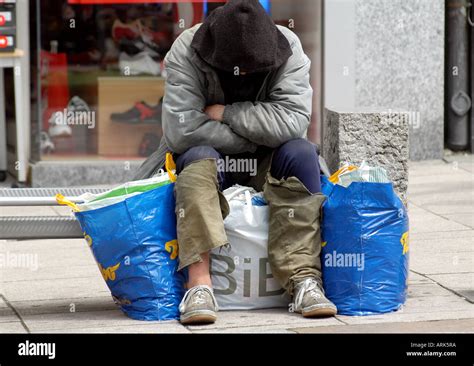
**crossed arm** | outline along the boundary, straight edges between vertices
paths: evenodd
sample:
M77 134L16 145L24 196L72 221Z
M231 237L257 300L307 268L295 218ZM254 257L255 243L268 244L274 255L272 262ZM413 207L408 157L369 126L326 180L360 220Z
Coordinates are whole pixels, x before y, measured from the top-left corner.
M309 124L311 112L312 90L309 81L310 61L302 51L297 49L286 63L273 76L270 82L271 87L266 101L236 103L224 106L219 104L207 106L205 98L200 91L201 85L188 59L177 62L171 57L166 60L167 73L166 90L163 106L163 123L165 139L171 150L180 154L193 146L206 145L211 146L225 154L233 154L248 151L254 151L258 145L276 147L289 140L303 136Z

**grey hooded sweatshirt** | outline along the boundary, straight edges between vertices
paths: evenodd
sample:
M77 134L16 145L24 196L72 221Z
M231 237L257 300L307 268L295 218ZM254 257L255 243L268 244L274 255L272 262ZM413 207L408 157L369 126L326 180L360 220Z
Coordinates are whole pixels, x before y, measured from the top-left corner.
M184 32L177 38L164 60L166 75L165 93L163 101L162 119L164 135L158 150L143 163L135 175L135 179L142 179L150 177L163 166L166 152L182 153L194 146L211 146L223 154L235 154L245 152L253 152L261 145L274 148L289 140L305 136L310 122L312 107L312 90L309 79L310 61L304 52L298 37L290 30L281 26L276 26L287 39L291 47L292 55L280 67L268 72L255 101L239 102L226 105L222 122L212 120L203 112L206 106L216 104L225 104L224 96L217 74L213 68L205 62L191 46L194 35L202 24L198 24Z

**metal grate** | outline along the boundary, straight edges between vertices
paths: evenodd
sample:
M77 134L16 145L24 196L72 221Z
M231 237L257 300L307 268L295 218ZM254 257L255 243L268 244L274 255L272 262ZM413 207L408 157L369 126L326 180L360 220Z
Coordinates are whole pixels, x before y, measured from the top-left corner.
M44 197L55 196L55 194L60 193L66 196L79 196L87 192L95 194L105 192L108 188L5 188L0 190L0 197Z
M7 216L1 217L0 215L0 239L29 239L52 238L78 238L83 237L82 231L78 222L74 217L70 216Z
M108 190L108 188L5 188L0 190L0 206L42 206L57 205L55 198L56 193L60 193L67 197L71 201L75 202L79 201L78 197L87 192L95 194L102 193Z

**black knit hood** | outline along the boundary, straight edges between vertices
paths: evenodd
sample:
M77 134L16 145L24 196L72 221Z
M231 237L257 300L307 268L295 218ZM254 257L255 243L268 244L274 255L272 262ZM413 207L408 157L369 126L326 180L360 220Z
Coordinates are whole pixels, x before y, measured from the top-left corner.
M291 48L287 39L278 29L271 18L257 0L229 0L227 4L214 10L207 18L196 32L191 45L199 55L203 59L211 66L222 71L233 72L235 67L239 67L240 71L249 73L270 71L282 65L292 54Z

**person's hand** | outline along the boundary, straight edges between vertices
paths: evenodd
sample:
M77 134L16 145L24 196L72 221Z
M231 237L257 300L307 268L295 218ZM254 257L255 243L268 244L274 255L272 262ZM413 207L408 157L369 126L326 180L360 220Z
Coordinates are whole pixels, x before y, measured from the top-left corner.
M210 119L222 122L225 106L223 105L218 104L214 104L214 105L207 106L204 111L209 117Z

